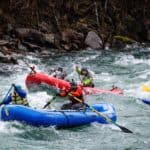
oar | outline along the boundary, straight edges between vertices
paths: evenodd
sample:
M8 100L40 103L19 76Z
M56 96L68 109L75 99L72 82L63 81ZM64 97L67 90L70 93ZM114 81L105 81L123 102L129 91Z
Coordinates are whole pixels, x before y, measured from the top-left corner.
M13 87L13 83L5 96L0 104L0 107L3 103L3 102L8 96L14 86Z
M98 111L94 108L86 103L83 103L81 99L78 98L73 96L72 94L67 94L74 97L73 98L79 102L84 104L88 107L94 112L98 115L104 118L106 122L114 125L120 128L123 132L128 133L134 133L132 131L118 124L110 119L110 118Z
M55 96L45 104L43 108L44 109L49 106L52 102L53 101L56 99L56 96Z

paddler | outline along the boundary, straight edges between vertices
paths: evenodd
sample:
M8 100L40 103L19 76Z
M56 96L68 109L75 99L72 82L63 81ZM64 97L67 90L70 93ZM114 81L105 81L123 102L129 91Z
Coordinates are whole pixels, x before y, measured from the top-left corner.
M64 71L62 67L58 67L56 70L55 69L51 75L54 77L56 77L56 78L65 80L67 76L66 72Z
M64 90L60 91L57 95L58 95L62 97L64 97L68 95L69 100L70 102L65 104L60 108L63 109L78 109L76 110L81 109L85 109L86 107L84 103L84 100L82 92L82 87L73 81L70 83L71 87L69 92L63 91ZM75 99L76 98L80 99L83 103L80 102Z
M0 103L0 105L5 104L15 104L20 105L29 106L29 104L26 97L27 97L27 94L25 90L19 85L12 84L12 85L14 88L13 92L8 96L9 97L4 98L3 102Z
M91 74L88 70L89 69L82 67L84 68L81 68L77 66L76 67L76 71L78 74L80 78L81 82L83 86L94 87L93 78Z

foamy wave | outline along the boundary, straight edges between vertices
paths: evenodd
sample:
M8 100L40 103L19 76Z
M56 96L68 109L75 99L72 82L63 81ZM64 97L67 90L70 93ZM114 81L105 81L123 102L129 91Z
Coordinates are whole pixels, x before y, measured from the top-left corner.
M114 64L125 66L132 64L141 64L142 63L150 65L150 59L138 59L136 58L132 55L126 55L119 58L115 58L117 59Z

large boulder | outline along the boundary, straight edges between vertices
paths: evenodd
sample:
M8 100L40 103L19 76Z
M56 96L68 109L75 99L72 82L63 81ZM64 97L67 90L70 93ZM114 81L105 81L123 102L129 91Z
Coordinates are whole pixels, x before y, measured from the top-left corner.
M43 33L42 33L39 31L34 29L24 28L16 28L15 32L16 30L16 35L19 39L23 40L27 40L42 44L44 43L44 37Z
M97 35L99 34L97 34L93 31L92 31L88 32L88 33L85 40L85 44L91 48L94 49L101 49L103 45L102 39Z
M46 34L34 29L24 28L17 28L16 31L16 36L23 41L31 42L32 43L36 44L40 46L49 46L47 47L51 46L55 48L56 46L57 48L56 44L55 46L56 38L55 34Z

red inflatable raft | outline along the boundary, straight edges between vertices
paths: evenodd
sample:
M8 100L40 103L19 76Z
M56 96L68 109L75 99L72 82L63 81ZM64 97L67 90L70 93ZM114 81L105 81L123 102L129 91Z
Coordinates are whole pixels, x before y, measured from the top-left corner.
M38 85L45 84L53 87L59 89L69 91L70 87L70 83L67 81L56 78L43 73L33 73L28 75L27 74L26 80L26 84L28 88L30 88L34 85ZM83 87L83 90L84 94L99 94L104 93L117 94L121 94L123 93L121 89L117 88L115 88L111 90L106 90L94 88L88 87Z

